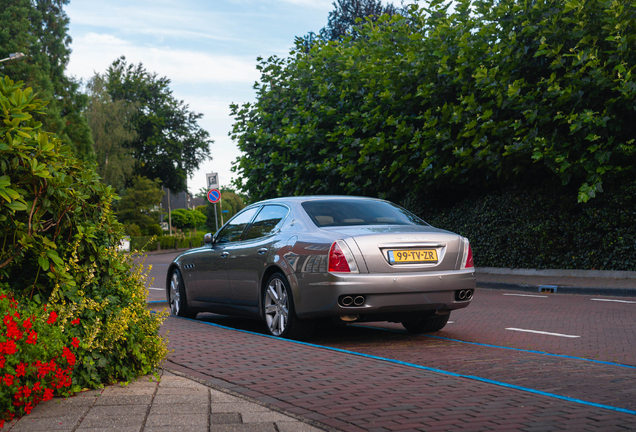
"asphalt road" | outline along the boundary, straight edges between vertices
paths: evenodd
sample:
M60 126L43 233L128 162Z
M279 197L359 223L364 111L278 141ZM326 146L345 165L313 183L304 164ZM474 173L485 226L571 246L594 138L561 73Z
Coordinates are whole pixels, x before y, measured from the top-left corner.
M474 390L490 396L484 400L502 404L500 410L510 410L509 419L516 406L526 407L530 402L522 398L529 394L539 394L548 400L547 405L575 403L563 418L548 409L534 407L532 413L520 420L521 424L543 425L548 430L571 428L576 420L582 429L617 430L635 428L636 415L623 412L636 412L636 304L632 298L553 294L545 295L480 289L469 308L453 312L449 323L442 331L427 335L409 335L399 324L383 323L370 323L318 329L310 343L319 347L332 348L401 366L400 373L412 371L413 379L420 381L422 370L447 375L485 382L512 393L489 393L491 387ZM206 339L205 332L215 332L215 339L228 330L216 328L201 330L196 322L170 319L167 325L171 333L171 346L176 349L170 361L195 373L217 368L213 364L196 362L194 368L188 359L197 352L191 348L199 339L190 339L189 328L201 338ZM362 415L378 401L354 395L347 400L339 401L361 415L352 419L349 413L331 409L320 414L327 417L318 420L346 430L343 421L363 430L399 430ZM154 265L151 274L156 280L150 284L149 300L165 300L165 274L168 264L176 254L148 256L145 263ZM263 323L209 314L200 314L197 321L260 334L265 334ZM397 385L395 381L387 382L382 375L372 376L375 363L369 366L370 379L380 389ZM231 375L211 374L238 385L254 382L236 378L234 368ZM248 391L259 390L270 397L275 396L275 388L247 386ZM591 415L589 410L595 403L604 407L598 415ZM495 414L491 414L485 425L483 430L490 430ZM249 346L253 348L258 336L242 333L250 338ZM457 398L457 394L441 392L439 398ZM246 358L240 348L232 346L232 350L239 349L232 355ZM278 397L277 402L290 404L290 398ZM329 351L337 362L341 351ZM292 403L293 407L307 409L300 403ZM342 376L338 382L345 382L351 376ZM535 415L540 418L534 422L528 419ZM498 425L516 426L501 421ZM209 348L202 341L201 350ZM329 372L338 375L338 370Z

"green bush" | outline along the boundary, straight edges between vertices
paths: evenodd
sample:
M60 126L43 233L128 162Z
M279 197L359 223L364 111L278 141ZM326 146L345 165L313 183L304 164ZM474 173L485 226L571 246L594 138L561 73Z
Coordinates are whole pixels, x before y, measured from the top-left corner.
M157 236L143 236L131 237L131 251L156 251L158 242L162 250L175 248L175 241L178 248L189 248L191 243L193 248L200 247L202 244L205 233L203 232L199 232L191 236L177 235L155 237Z
M514 186L477 195L467 195L463 198L451 198L435 195L427 197L411 196L402 204L436 227L447 229L465 236L471 241L476 266L486 267L618 270L636 270L636 182L607 186L605 192L587 203L577 203L573 198L574 189L563 188L558 182L529 187Z
M124 231L126 235L131 236L140 236L141 234L141 228L136 224L124 224Z
M159 224L149 224L147 228L147 234L151 236L160 236L163 234L163 230Z
M2 122L0 127L0 188L0 279L24 308L47 303L48 310L67 320L82 320L77 334L81 342L77 355L78 361L73 374L73 385L79 388L92 387L118 380L126 381L153 371L167 354L166 341L157 334L163 315L153 315L146 308L145 272L128 256L117 251L124 231L115 219L111 207L114 193L111 188L102 184L94 170L73 157L68 147L63 147L57 138L41 129L41 124L31 116L45 113L45 103L35 98L30 88L22 90L22 85L5 77L0 83L0 101Z
M207 216L197 210L181 209L177 209L172 211L172 224L176 227L180 229L193 229L202 224L206 222Z

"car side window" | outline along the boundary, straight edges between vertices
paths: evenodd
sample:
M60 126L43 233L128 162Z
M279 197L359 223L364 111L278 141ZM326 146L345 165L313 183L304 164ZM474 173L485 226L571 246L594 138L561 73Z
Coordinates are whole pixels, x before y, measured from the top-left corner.
M243 237L243 240L248 240L263 237L274 233L279 227L279 226L288 213L289 211L286 207L278 205L266 205L261 210L252 223Z
M216 240L219 243L223 243L239 241L244 230L259 209L259 207L253 207L239 214L229 221L227 225L222 228L217 235Z

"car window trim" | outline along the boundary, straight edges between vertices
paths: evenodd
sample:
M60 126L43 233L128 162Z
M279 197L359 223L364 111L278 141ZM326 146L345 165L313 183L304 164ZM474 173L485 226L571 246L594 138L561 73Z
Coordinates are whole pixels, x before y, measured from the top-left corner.
M217 232L217 234L231 222L243 213L249 211L250 209L257 208L257 210L250 220L246 225L246 226L239 236L241 236L245 233L247 228L250 227L255 218L260 212L265 205L261 204L259 205L249 206L242 210L225 223ZM243 240L234 241L234 242L229 241L219 244L235 244L240 242ZM215 241L217 237L215 233Z
M284 224L286 220L291 212L291 208L287 205L282 203L267 203L262 205L245 229L241 234L241 236L247 233L247 232L254 222L255 219L266 206L278 206L286 208L287 212L285 216L281 219L280 224ZM246 240L242 239L234 243L246 242L263 239L276 234L276 232L264 236L251 239Z

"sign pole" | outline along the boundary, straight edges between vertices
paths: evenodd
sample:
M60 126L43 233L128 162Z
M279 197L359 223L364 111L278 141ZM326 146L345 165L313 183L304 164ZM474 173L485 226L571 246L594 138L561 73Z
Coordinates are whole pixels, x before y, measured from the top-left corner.
M216 228L215 232L218 231L218 226L217 211L216 204L214 204L215 223Z
M221 226L225 225L224 224L223 217L223 213L222 202L221 198L222 192L219 196L219 202L221 210Z

